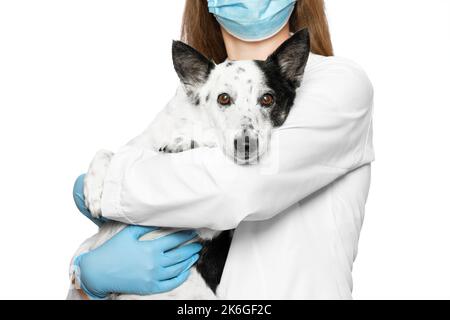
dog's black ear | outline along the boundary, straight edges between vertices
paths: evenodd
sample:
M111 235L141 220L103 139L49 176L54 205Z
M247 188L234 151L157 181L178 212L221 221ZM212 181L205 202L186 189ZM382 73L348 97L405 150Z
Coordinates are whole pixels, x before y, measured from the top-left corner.
M173 41L172 50L172 56L175 69L181 81L189 91L193 91L193 90L206 82L211 71L215 66L215 64L193 48L186 44L180 41Z
M300 77L303 75L310 51L310 38L308 30L305 28L295 33L278 48L274 53L270 55L266 61L267 64L276 64L280 69L283 76L290 81L292 81L296 86L300 85Z

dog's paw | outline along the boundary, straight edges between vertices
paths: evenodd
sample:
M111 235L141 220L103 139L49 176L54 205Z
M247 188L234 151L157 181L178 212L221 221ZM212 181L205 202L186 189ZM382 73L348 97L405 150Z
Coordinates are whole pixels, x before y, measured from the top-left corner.
M199 145L196 141L186 137L181 136L176 138L173 142L167 144L159 148L159 152L170 153L176 153L185 151L199 147Z
M101 150L97 152L97 153L91 163L88 171L85 177L84 182L84 188L85 204L94 218L98 218L101 217L101 200L103 189L103 185L107 170L111 161L113 154L112 152L105 150Z

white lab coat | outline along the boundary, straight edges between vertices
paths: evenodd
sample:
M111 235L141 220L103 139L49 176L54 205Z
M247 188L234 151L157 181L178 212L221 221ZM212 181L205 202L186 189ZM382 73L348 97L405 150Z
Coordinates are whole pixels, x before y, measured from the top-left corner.
M219 297L227 299L351 299L352 284L351 269L356 253L370 181L370 164L373 160L372 127L373 89L365 73L351 61L335 57L324 57L311 54L295 103L285 124L274 131L270 151L259 165L244 166L234 165L218 148L201 148L177 154L164 154L129 146L123 148L113 158L105 181L102 202L102 212L106 218L139 225L196 228L204 227L222 230L236 228L219 291Z

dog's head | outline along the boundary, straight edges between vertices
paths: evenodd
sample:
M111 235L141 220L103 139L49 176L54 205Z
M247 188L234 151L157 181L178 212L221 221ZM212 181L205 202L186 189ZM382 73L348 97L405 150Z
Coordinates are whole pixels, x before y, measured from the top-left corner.
M217 131L219 143L227 156L242 164L254 162L267 150L269 143L272 128L281 126L285 121L294 102L296 95L296 90L300 85L310 51L309 32L305 29L294 34L286 41L265 61L226 61L220 64L216 65L190 46L178 41L173 42L173 60L176 71L191 101L199 108L203 108L210 118Z

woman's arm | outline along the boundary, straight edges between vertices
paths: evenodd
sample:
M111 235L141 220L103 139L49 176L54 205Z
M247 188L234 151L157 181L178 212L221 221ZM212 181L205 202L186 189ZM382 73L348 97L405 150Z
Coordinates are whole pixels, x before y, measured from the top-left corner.
M72 300L101 299L107 298L110 293L147 294L151 294L169 291L182 284L187 278L190 269L199 258L199 253L202 248L200 243L185 243L197 236L194 232L188 230L169 234L154 240L140 240L141 236L157 229L150 227L128 226L101 245L90 251L86 252L93 242L86 242L81 246L72 260L69 273L71 281L71 285L67 299ZM83 188L84 184L84 175L81 175L74 184L73 193L74 199L78 209L101 228L108 221L94 219L85 205ZM109 231L113 233L113 229L120 227L111 225Z
M262 220L270 218L349 172L373 160L371 133L373 94L372 86L365 73L351 62L336 58L328 58L307 70L293 108L285 124L273 133L270 153L258 165L240 166L231 163L218 148L201 148L177 154L160 154L128 146L114 156L105 181L102 202L103 215L107 218L133 224L196 228L205 227L221 230L235 228L242 220Z

